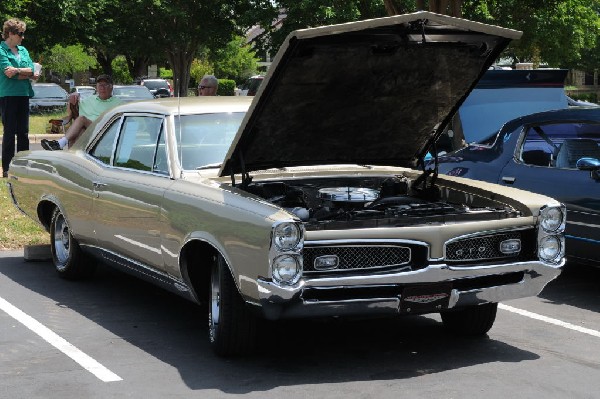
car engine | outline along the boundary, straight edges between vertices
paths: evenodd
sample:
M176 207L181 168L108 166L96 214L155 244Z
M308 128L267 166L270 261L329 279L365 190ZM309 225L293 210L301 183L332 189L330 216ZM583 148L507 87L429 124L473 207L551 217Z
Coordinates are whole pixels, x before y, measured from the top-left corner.
M381 176L360 178L313 178L300 180L257 182L249 184L246 190L289 211L303 221L307 230L313 230L405 226L432 223L443 223L473 220L483 220L498 219L517 216L518 212L512 208L487 199L470 196L469 203L452 201L447 198L462 198L436 186L423 189L417 189L412 179L402 176Z

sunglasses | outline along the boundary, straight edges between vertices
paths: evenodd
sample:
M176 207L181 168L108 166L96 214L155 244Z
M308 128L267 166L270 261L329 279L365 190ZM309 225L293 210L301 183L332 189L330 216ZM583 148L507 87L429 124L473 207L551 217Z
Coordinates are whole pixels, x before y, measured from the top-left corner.
M24 31L18 31L16 32L13 33L19 36L19 37L23 37L25 33Z
M198 87L200 90L210 88L214 88L210 86L200 86Z

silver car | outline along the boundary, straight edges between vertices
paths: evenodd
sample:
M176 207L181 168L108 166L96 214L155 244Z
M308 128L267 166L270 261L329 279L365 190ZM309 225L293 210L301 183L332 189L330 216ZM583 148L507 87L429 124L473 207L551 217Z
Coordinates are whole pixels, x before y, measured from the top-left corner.
M259 320L332 316L391 316L440 312L444 325L451 331L471 335L484 335L494 324L498 301L536 295L557 276L564 264L565 207L551 198L507 187L450 176L438 176L435 168L423 170L421 164L459 104L510 40L520 37L519 32L424 12L293 32L278 53L256 97L217 97L152 100L121 105L102 115L69 150L20 152L11 163L8 181L16 206L50 232L53 261L59 276L72 279L90 276L96 261L105 262L206 306L209 316L209 339L217 354L230 355L251 351L257 337Z

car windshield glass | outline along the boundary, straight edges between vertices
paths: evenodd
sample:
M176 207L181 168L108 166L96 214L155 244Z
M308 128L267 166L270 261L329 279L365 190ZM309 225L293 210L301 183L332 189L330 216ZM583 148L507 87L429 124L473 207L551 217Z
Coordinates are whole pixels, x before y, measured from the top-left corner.
M163 88L167 88L168 90L168 85L166 81L144 81L143 84L145 86L149 89L153 90L154 89Z
M567 107L567 100L562 87L556 88L507 88L485 89L475 89L464 102L459 111L464 136L466 143L480 142L494 134L508 121L527 114L555 109L562 109Z
M147 88L143 87L135 86L130 87L124 87L116 88L118 87L113 88L113 95L122 98L130 98L143 99L145 98L150 99L154 98Z
M215 167L222 163L226 154L241 123L244 116L243 112L236 113L222 113L176 116L175 119L175 135L177 138L177 146L180 163L184 170L193 170L211 164L215 164Z
M67 93L61 87L57 86L33 86L35 95L34 97L43 98L60 98L62 99L67 97Z

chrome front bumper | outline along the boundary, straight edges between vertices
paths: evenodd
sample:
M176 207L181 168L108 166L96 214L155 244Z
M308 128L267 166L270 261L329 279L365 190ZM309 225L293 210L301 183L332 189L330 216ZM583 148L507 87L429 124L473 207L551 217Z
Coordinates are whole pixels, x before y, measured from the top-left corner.
M435 265L415 271L363 276L320 278L303 278L294 286L282 286L263 279L257 280L259 291L259 305L264 316L269 319L294 318L326 316L388 315L406 313L406 309L401 309L402 289L409 287L434 285L447 282L452 286L447 307L449 309L538 295L547 284L559 275L564 264L564 260L560 264L552 265L537 261L469 267L459 267L442 264ZM516 281L502 282L504 276L518 277ZM321 298L316 295L307 295L308 292L329 293ZM360 296L352 297L352 291L363 290ZM476 286L481 281L482 287ZM495 285L494 281L501 282Z

